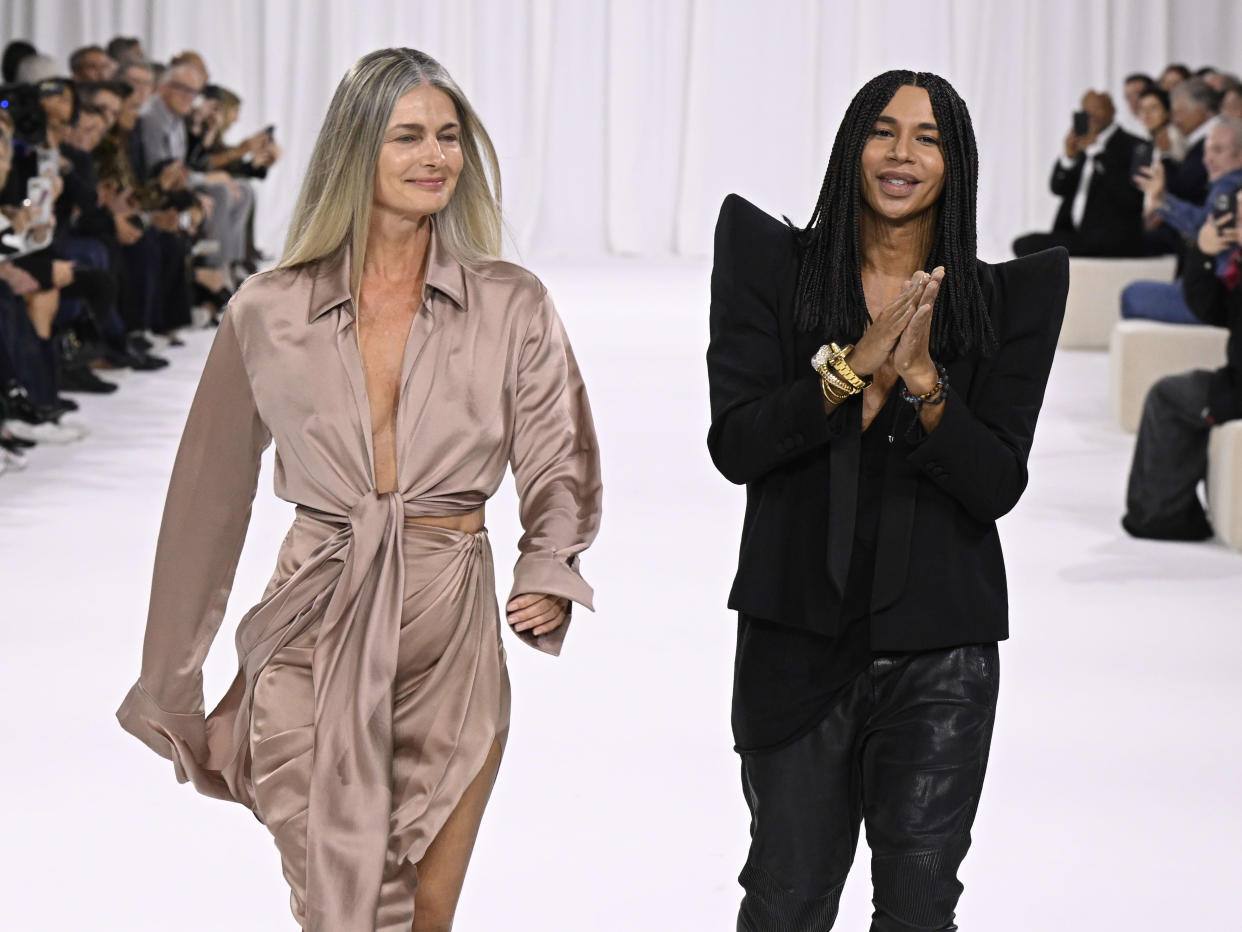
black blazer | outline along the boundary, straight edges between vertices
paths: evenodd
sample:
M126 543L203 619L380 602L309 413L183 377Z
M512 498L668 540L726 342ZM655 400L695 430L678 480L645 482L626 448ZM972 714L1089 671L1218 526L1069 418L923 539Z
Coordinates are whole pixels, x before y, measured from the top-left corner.
M852 548L861 432L861 399L857 396L826 416L818 378L809 361L824 337L794 331L793 306L799 259L792 230L738 196L725 198L716 229L707 359L712 419L707 444L716 467L730 481L748 486L738 570L727 604L746 615L834 636L839 630L841 601ZM873 649L907 651L999 640L1007 636L1007 598L1004 565L995 520L1013 508L1027 483L1026 463L1063 315L1068 283L1068 253L1060 247L995 266L977 265L1000 345L993 357L966 356L947 364L950 385L942 422L905 457L888 456L870 617Z
M1204 161L1206 139L1201 139L1189 148L1180 163L1169 159L1163 160L1166 173L1166 189L1169 193L1193 204L1203 204L1206 200L1210 187L1209 177Z
M1183 293L1189 306L1195 315L1208 324L1227 328L1229 332L1225 366L1213 372L1210 383L1208 409L1212 420L1217 423L1242 418L1242 286L1230 291L1216 274L1216 259L1203 254L1197 247L1192 247L1187 257L1182 276Z
M1142 193L1133 182L1130 170L1134 148L1141 140L1118 127L1109 139L1099 156L1094 159L1094 175L1090 182L1081 223L1076 229L1073 222L1072 209L1082 173L1086 169L1087 161L1085 154L1079 154L1072 168L1064 168L1059 159L1054 167L1050 185L1052 193L1062 198L1053 229L1066 232L1076 230L1085 241L1107 248L1115 245L1118 251L1137 249L1142 243Z

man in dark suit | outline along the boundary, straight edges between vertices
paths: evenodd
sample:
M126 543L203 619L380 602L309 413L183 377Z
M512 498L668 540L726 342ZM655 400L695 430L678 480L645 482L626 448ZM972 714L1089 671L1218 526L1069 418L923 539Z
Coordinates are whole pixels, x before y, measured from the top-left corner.
M1088 132L1082 136L1072 128L1065 141L1064 153L1055 164L1051 180L1051 191L1062 198L1052 232L1025 234L1013 243L1014 254L1021 257L1055 246L1063 246L1074 256L1135 256L1144 254L1141 220L1142 196L1131 180L1131 163L1134 147L1140 140L1122 129L1115 121L1115 108L1108 93L1089 91L1083 96L1082 107L1088 118Z
M1164 160L1167 190L1178 198L1196 204L1204 204L1209 188L1208 171L1204 164L1204 154L1207 137L1218 120L1220 95L1201 78L1192 78L1178 84L1170 94L1170 119L1187 140L1187 151L1180 162L1169 159Z

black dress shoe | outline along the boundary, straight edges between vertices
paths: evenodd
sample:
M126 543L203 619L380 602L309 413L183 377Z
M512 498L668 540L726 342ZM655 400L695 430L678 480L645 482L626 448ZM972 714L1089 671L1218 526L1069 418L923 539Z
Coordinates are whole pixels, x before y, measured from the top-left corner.
M70 412L79 410L79 404L72 399L62 396L58 396L55 401L56 406L66 412Z
M143 352L149 352L153 347L152 342L140 333L135 333L130 336L129 341L131 347Z
M185 345L185 342L178 337L173 330L164 334L158 334L166 340L169 347L181 347Z
M130 367L137 371L156 371L166 367L170 364L167 359L147 353L133 357Z
M22 438L15 436L6 437L0 436L0 448L12 452L19 453L23 450L33 447L37 445L35 441Z
M117 390L118 385L99 378L86 366L74 366L63 369L61 375L62 390L68 392L82 392L96 394L109 394Z

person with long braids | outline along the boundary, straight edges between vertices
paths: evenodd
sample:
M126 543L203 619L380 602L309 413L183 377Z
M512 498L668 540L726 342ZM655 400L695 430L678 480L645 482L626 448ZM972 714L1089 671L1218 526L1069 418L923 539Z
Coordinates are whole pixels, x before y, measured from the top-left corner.
M601 505L599 454L585 389L562 324L543 285L528 271L500 260L500 192L496 153L477 114L443 67L422 52L398 47L365 55L344 76L328 106L278 268L248 279L229 302L205 366L175 462L159 537L140 677L117 713L123 726L175 765L176 776L206 794L246 804L275 837L298 925L313 932L429 932L450 928L477 831L498 770L509 722L509 690L483 506L512 464L523 527L506 620L524 642L558 654L573 601L591 607L592 590L578 573L578 556L597 534ZM240 673L219 705L205 717L201 665L221 620L246 533L262 450L275 439L275 493L298 507L266 592L237 628Z
M966 105L946 80L933 74L893 70L870 81L853 97L837 134L817 205L805 230L781 223L734 194L725 199L716 229L708 353L711 411L708 447L719 472L748 489L740 558L728 605L739 613L732 721L751 821L751 847L743 870L738 929L753 932L817 932L833 927L862 824L872 852L873 932L955 929L959 865L966 854L989 751L999 680L997 642L1008 635L1005 570L995 521L1015 506L1027 483L1027 461L1059 331L1068 285L1068 254L1061 247L995 266L976 259L977 147Z

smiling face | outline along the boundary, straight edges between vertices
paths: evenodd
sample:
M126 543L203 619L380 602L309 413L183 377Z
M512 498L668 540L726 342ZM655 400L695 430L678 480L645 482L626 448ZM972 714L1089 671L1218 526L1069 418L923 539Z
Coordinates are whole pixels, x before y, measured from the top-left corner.
M428 216L441 210L449 203L464 164L459 116L451 97L438 88L423 84L408 92L399 99L388 122L374 176L373 203L376 210L390 211L408 217Z
M1215 182L1225 175L1242 167L1242 152L1237 145L1233 132L1228 126L1217 124L1207 136L1204 152L1204 165L1209 177L1209 182Z
M863 204L876 214L890 221L904 221L922 213L937 204L944 185L945 168L940 136L929 95L924 88L903 85L894 95L875 122L861 155L860 177Z

